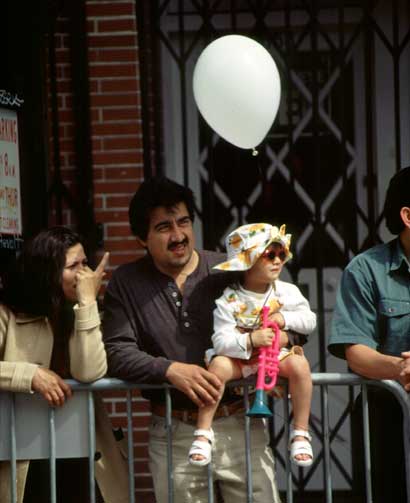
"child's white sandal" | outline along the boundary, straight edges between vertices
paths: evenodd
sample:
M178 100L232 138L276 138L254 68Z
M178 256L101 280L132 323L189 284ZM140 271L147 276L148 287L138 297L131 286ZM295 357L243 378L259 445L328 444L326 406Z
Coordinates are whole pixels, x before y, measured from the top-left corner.
M292 430L289 440L289 447L291 460L296 466L306 467L311 465L313 461L313 453L311 443L312 438L308 431L304 430ZM311 458L303 460L296 458L296 455L306 454ZM292 440L298 436L304 437L304 440Z
M214 433L212 429L208 430L200 429L194 430L194 436L197 437L201 436L206 438L208 441L200 440L194 440L190 449L189 454L189 463L196 466L205 466L209 464L211 460L212 456L212 445L214 441ZM198 460L191 457L197 454L203 456L203 459Z

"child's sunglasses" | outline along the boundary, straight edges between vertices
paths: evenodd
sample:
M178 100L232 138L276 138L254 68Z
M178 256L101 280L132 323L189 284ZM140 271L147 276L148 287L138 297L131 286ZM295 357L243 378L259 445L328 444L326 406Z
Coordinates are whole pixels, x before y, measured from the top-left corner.
M282 246L278 245L274 245L265 250L262 256L262 258L273 261L277 256L283 262L285 261L288 255L288 254Z

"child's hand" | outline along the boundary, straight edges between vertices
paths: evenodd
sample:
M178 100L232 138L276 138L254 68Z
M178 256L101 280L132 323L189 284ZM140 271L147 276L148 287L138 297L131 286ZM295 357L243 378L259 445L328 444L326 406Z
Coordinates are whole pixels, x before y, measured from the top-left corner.
M280 330L280 337L279 348L282 349L282 348L287 346L289 342L289 340L287 332Z
M276 323L280 329L284 328L285 324L285 321L283 315L279 312L274 313L269 315L269 320Z
M271 328L265 328L263 329L259 329L252 332L252 341L253 345L256 349L258 347L271 346L272 342L275 336L275 334Z

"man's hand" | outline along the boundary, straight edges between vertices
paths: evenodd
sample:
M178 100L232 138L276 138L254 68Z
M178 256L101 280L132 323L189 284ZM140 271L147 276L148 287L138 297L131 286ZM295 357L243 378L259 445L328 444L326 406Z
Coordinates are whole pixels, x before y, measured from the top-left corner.
M401 354L402 358L383 354L370 347L360 344L347 344L345 350L346 358L350 368L356 373L365 377L373 379L390 379L397 380L402 384L406 391L410 391L410 352L405 352Z
M166 375L168 381L190 398L198 407L214 404L219 400L222 384L219 379L213 374L201 367L193 364L189 364L174 362L168 368Z
M401 353L403 359L400 364L401 368L400 377L399 379L406 391L410 392L410 351Z
M62 406L67 398L72 397L72 392L70 386L59 376L54 372L48 369L42 367L38 367L32 379L32 390L41 393L45 399L46 399L50 406Z

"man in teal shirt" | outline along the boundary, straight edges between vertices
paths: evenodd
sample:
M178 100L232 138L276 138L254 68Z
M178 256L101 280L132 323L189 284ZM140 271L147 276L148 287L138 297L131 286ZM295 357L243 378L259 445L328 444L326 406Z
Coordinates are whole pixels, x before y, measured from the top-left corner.
M356 373L371 379L393 379L398 381L410 392L410 166L398 172L391 180L386 196L384 211L387 228L398 237L389 243L375 246L354 258L343 272L332 323L328 349L332 354L346 359L350 368ZM400 407L394 398L381 391L369 393L369 406L371 421L372 465L375 503L392 501L399 503L406 501L402 431L396 422L402 420Z

